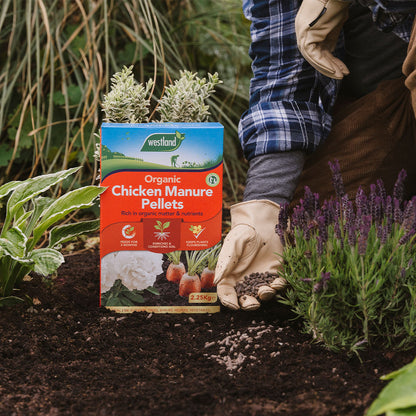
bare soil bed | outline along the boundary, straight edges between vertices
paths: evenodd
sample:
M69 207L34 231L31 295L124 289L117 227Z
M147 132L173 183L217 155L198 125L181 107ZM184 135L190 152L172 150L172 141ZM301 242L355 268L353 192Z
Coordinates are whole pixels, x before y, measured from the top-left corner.
M225 311L210 315L177 315L138 313L119 315L98 307L99 289L99 252L93 249L78 254L67 256L54 283L48 286L37 277L23 285L22 291L34 298L34 306L26 305L0 311L0 415L263 415L319 416L334 415L363 415L365 410L385 384L379 377L411 361L416 354L416 350L398 353L372 350L362 354L362 363L355 357L332 353L313 343L310 337L301 333L299 324L288 309L272 301L254 313Z

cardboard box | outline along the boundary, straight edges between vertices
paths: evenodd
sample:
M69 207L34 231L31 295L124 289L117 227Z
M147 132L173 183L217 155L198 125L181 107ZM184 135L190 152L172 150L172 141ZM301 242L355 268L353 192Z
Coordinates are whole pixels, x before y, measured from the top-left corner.
M219 311L219 304L214 287L182 298L178 293L178 284L167 281L164 275L168 264L166 254L175 251L188 252L206 250L211 248L221 241L222 210L223 143L223 126L218 123L156 123L134 124L103 123L101 129L101 185L107 187L100 201L101 219L100 243L101 247L101 266L100 305L119 312L143 311L165 313L210 313Z

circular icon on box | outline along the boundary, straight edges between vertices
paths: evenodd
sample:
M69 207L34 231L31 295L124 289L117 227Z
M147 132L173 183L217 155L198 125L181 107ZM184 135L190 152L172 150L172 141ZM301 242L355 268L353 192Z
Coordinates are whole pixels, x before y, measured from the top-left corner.
M122 229L122 234L124 238L130 239L134 238L136 234L135 227L129 224L127 225L125 225Z
M206 184L211 187L213 187L217 186L220 182L220 178L218 174L214 173L209 173L206 177Z

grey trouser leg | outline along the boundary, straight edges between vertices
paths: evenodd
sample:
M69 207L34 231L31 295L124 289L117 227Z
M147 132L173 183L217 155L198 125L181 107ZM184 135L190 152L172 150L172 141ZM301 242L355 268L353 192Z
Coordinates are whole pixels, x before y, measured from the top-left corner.
M301 151L287 151L289 152L274 153L255 157L249 163L249 168L247 174L246 185L243 200L245 201L261 199L267 199L282 205L285 203L290 203L292 199L302 171L305 160L305 152Z

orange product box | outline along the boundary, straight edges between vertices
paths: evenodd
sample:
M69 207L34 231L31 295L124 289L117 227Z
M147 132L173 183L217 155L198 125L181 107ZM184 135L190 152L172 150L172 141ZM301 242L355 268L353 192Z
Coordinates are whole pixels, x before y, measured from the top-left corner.
M159 313L209 313L218 312L220 308L215 287L205 288L185 294L179 291L180 282L167 281L166 271L173 253L186 265L186 258L196 251L202 256L221 242L223 155L223 126L219 123L204 122L200 123L147 123L139 124L117 123L103 123L101 127L101 185L108 189L101 195L100 208L100 305L119 312L145 311Z

